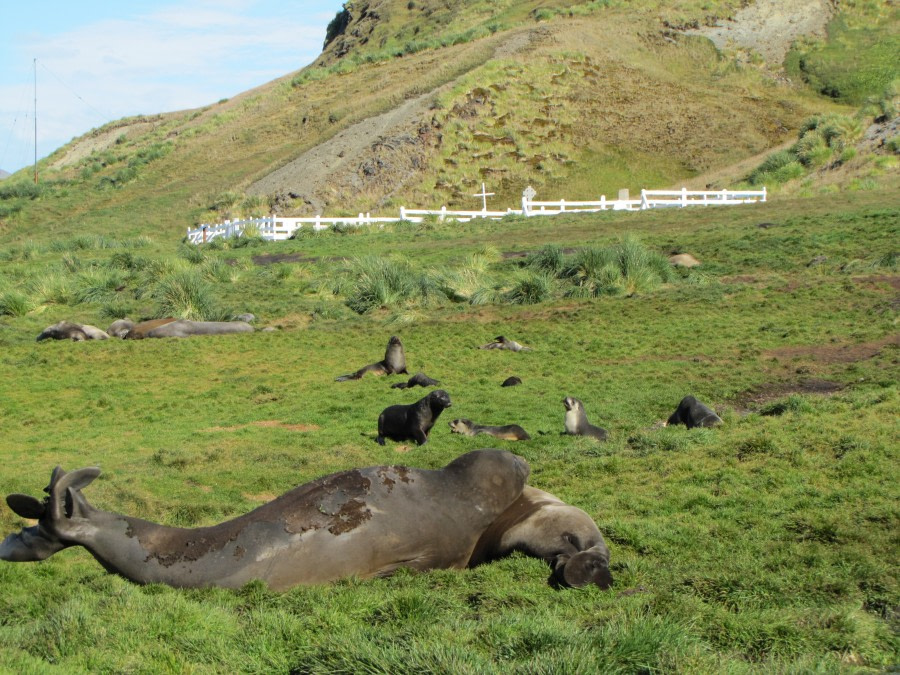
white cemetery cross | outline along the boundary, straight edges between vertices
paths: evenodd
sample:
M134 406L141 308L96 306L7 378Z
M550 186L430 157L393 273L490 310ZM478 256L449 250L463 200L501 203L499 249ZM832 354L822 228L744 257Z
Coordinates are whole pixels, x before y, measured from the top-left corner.
M529 185L525 189L522 194L522 208L523 214L527 216L530 215L531 206L531 202L537 193L533 187Z
M487 193L486 188L484 183L482 183L482 192L472 195L478 197L482 197L483 201L483 212L486 213L487 211L487 207L486 196L495 196L495 193Z

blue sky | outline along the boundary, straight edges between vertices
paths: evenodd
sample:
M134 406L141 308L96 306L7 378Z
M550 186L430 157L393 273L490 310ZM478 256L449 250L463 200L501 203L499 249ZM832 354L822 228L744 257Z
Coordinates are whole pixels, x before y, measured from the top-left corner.
M34 162L34 58L37 62L37 152L41 158L72 139L109 121L136 114L150 114L203 106L235 95L307 65L320 53L327 24L342 7L342 0L310 0L302 2L283 0L27 0L3 3L0 40L0 169L13 172Z

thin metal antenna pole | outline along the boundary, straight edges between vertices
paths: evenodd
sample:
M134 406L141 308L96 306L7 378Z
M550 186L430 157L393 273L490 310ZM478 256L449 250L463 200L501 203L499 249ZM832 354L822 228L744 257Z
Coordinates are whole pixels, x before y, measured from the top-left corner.
M38 184L37 154L37 91L36 58L33 59L34 70L34 183Z

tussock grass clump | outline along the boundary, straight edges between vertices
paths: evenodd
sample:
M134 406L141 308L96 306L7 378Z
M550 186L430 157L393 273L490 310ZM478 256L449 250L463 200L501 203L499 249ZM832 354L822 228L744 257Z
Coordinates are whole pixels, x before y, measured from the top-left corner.
M172 316L192 320L214 320L224 315L217 306L212 287L197 270L176 270L160 279L153 291L153 296L158 304L156 315L160 317Z
M126 285L127 274L121 270L113 268L107 268L91 267L77 276L74 282L74 298L77 303L98 302L107 302L116 298L118 291Z
M368 256L355 259L350 266L351 283L348 290L346 305L361 315L380 308L396 308L418 304L428 304L445 297L441 292L440 284L426 273L420 273L414 270L408 261Z
M32 310L34 306L30 298L25 294L16 290L5 290L0 293L0 315L4 315L16 317L23 316Z
M627 236L618 244L607 249L587 248L577 252L561 275L574 286L567 291L567 296L587 298L608 295L632 295L639 292L648 292L677 278L665 256L648 249L635 237Z
M508 302L515 304L534 304L546 301L554 297L555 279L547 273L530 271L525 273L517 279L503 297Z
M845 161L852 157L852 145L862 136L862 124L858 118L839 114L810 116L802 125L798 136L798 140L791 148L774 153L765 159L762 164L748 175L747 181L753 185L780 184L802 177L810 170L821 167L833 161Z
M26 283L25 288L28 295L36 304L43 305L49 304L66 305L77 303L74 284L70 276L60 271L49 271L48 273L33 277Z

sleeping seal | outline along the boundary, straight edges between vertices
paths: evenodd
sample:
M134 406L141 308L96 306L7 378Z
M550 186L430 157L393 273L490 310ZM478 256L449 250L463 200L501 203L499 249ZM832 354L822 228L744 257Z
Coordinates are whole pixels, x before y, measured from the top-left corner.
M698 400L693 395L688 395L682 399L677 408L667 420L666 425L684 424L689 429L696 427L712 427L723 423L722 419L710 408Z
M450 398L447 392L439 389L431 392L426 396L415 403L410 405L393 405L383 410L378 419L378 434L376 441L381 445L385 445L385 437L395 441L415 440L418 445L424 445L427 441L429 432L444 409L452 406Z
M487 434L500 439L516 441L523 440L531 440L530 435L520 426L515 424L500 426L491 426L474 424L470 419L456 419L449 422L451 432L469 436L475 436L481 433Z
M603 589L609 588L613 581L609 568L609 550L597 526L588 514L579 508L565 503L550 493L526 485L518 499L482 534L467 565L473 567L511 554L515 551L541 559L550 564L552 570L550 583L571 587L580 587L593 583Z
M108 334L95 326L79 324L64 320L46 328L37 336L36 341L42 341L47 339L80 341L91 340L102 340L110 338Z
M608 439L608 433L605 429L589 424L583 404L579 399L572 397L566 397L563 402L566 409L565 420L565 433L572 435L579 435L588 436L600 441L604 441Z
M521 378L517 376L509 376L501 385L501 387L507 387L516 386L522 384Z
M67 472L58 467L54 470L44 500L21 494L8 495L6 502L18 516L39 521L0 542L0 560L19 563L42 560L69 546L83 546L108 570L139 584L159 583L181 588L215 587L236 588L258 579L277 592L301 584L320 584L351 576L366 578L390 576L399 568L418 570L465 568L481 534L520 496L529 474L528 463L510 452L483 448L460 456L438 471L395 466L378 466L348 470L315 479L235 519L211 526L195 528L170 527L90 506L82 492L101 472L96 467Z
M414 375L406 382L394 383L390 388L397 389L406 389L418 386L424 387L439 386L440 382L429 377L422 372L419 372Z
M334 381L340 381L357 380L363 377L366 373L370 372L376 375L408 374L404 350L403 345L399 337L395 336L390 337L383 360L363 367L354 373L337 377Z
M501 335L493 339L495 340L478 348L481 349L503 349L516 352L521 351L531 351L531 348L509 339Z

